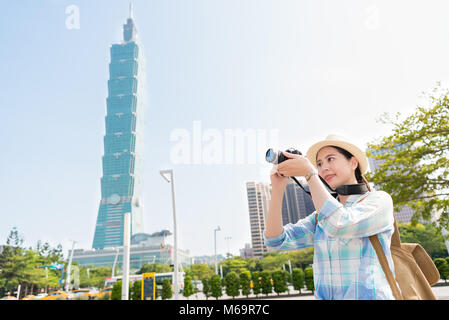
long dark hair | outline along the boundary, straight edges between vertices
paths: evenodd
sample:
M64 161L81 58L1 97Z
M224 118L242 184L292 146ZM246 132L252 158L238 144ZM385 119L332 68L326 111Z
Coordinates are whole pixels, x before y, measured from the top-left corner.
M355 176L358 183L364 183L367 187L370 192L371 190L371 189L368 182L362 173L361 172L360 165L359 163L355 171ZM351 153L344 149L336 146L330 146L332 147L336 149L337 149L338 152L345 156L345 158L349 160L353 157L354 157Z

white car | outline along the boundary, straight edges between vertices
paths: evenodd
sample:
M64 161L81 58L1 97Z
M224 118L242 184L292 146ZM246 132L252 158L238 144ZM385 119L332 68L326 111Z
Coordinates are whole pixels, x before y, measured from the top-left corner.
M49 294L45 293L41 293L37 294L34 298L35 300L39 300L47 296Z

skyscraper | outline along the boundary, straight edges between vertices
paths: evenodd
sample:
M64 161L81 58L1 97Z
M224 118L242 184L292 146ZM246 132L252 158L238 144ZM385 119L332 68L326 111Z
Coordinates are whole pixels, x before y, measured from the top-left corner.
M411 220L413 216L414 212L412 208L408 206L404 206L402 207L401 207L399 212L394 212L394 214L398 222L405 223L409 223ZM369 166L371 171L374 172L380 168L381 164L385 162L385 160L370 158L372 157L368 157ZM378 154L383 154L387 152L391 152L392 151L384 150L374 150L368 149L367 151L368 153L368 150L373 153L374 157Z
M265 229L265 222L269 207L269 203L271 199L271 186L268 184L251 182L247 182L247 192L249 213L252 245L254 258L255 257L261 258L266 253L270 250L265 246L263 238L263 232Z
M283 225L290 223L296 224L298 220L302 219L306 217L315 211L315 208L312 200L310 196L305 192L290 179L286 187L282 203L282 219ZM309 190L308 186L305 186L306 190Z
M105 121L106 133L104 137L104 155L102 160L103 174L101 180L101 199L97 219L92 248L99 249L123 245L124 213L131 212L131 234L143 232L142 198L143 152L143 136L145 68L142 48L137 39L137 33L133 19L132 4L130 10L130 16L123 28L123 41L112 45L110 49L111 61L109 65L108 97L106 101L107 111Z

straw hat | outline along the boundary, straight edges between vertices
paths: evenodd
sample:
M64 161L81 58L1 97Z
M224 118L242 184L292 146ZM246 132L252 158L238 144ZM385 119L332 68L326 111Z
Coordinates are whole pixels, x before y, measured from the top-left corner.
M349 152L358 160L360 168L362 174L364 174L368 168L368 160L365 153L359 148L344 137L340 136L336 134L330 134L322 141L320 141L312 145L307 152L306 156L315 167L317 168L316 158L317 154L321 148L328 146L336 146L341 148Z

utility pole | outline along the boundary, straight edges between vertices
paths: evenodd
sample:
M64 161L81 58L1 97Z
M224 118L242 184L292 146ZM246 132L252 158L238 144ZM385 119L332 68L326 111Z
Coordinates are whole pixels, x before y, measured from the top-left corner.
M215 265L215 274L218 274L217 258L216 241L216 232L221 230L219 226L218 225L216 229L214 229L214 249Z
M121 295L122 300L129 300L129 271L130 249L130 217L131 213L127 211L124 215L124 234L123 243L124 247L123 251L123 264L122 287L122 297Z
M174 178L173 169L167 170L160 170L160 174L165 180L171 184L172 206L173 211L174 245L174 260L173 258L174 266L173 288L174 290L174 300L178 300L179 291L178 274L178 245L177 238L178 234L177 234L176 211L175 201L174 184ZM167 179L167 173L170 176Z
M67 271L66 283L65 290L68 294L69 291L70 283L71 280L70 277L71 271L71 267L73 255L73 253L76 241L72 240L69 241L72 241L72 247L70 255L68 264Z

